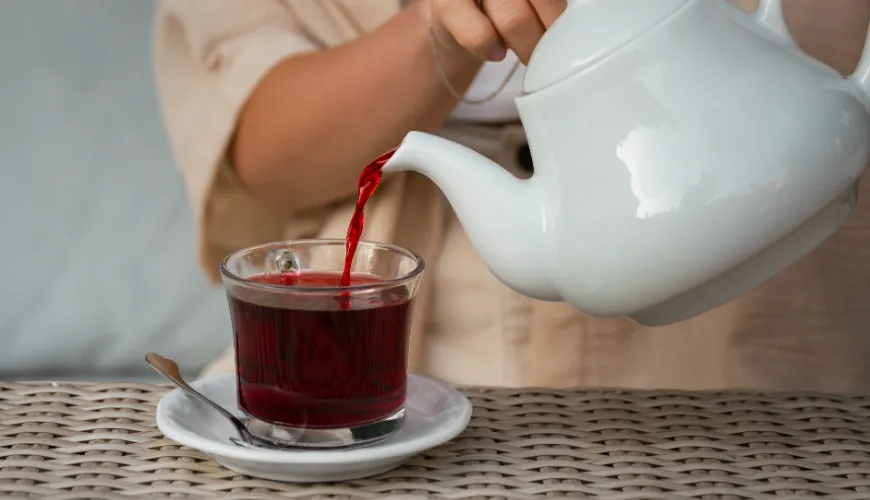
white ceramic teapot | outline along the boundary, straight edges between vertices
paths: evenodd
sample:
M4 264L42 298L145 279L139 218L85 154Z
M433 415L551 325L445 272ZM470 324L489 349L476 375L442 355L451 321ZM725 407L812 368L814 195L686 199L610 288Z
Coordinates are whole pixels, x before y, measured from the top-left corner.
M568 9L546 34L533 54L517 105L528 139L536 172L530 180L519 180L476 152L435 136L416 132L408 135L384 171L416 170L432 179L447 196L474 246L494 274L509 287L534 298L567 302L587 314L606 317L626 316L644 325L663 325L689 318L730 300L798 260L832 234L856 206L858 178L868 163L870 131L870 49L853 77L846 78L798 50L783 21L780 0L763 0L755 15L747 15L729 0L570 0Z

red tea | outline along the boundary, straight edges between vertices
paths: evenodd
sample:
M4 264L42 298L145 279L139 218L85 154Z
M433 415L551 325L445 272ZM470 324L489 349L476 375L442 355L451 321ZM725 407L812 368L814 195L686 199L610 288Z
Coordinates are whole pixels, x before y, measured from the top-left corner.
M229 300L235 337L235 346L239 385L238 394L240 407L251 416L280 425L304 428L337 428L352 427L380 420L400 410L405 402L407 346L413 299L392 289L359 300L355 297L340 299L335 296L324 296L322 307L312 303L310 295L302 307L289 295L285 304L257 304L230 295ZM276 285L314 287L337 287L343 278L339 273L304 272L253 276L249 280ZM350 285L379 283L379 278L366 275L351 275Z
M392 289L375 296L367 293L363 298L344 293L336 296L324 295L321 304L311 305L317 294L286 295L284 303L261 304L230 295L229 300L235 337L239 406L250 415L268 422L291 427L328 429L354 427L381 420L400 410L405 402L407 345L413 299ZM380 157L366 167L359 178L356 208L348 227L343 273L313 272L254 275L247 279L267 284L295 287L346 287L359 284L375 284L382 281L375 277L351 274L352 264L364 226L364 213L367 202L380 183L383 165L393 156L391 152Z
M341 286L348 286L350 282L350 276L353 260L364 226L364 213L367 202L378 186L381 180L383 167L396 151L391 151L379 157L364 168L359 178L358 185L358 192L355 210L349 225L346 238L346 253L344 267L341 282Z

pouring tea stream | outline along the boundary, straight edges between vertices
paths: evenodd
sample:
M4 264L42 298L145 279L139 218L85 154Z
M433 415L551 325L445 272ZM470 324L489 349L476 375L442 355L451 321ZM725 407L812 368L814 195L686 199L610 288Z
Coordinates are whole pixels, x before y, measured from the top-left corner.
M430 178L445 194L475 248L495 276L512 289L540 300L563 301L592 316L625 316L647 326L665 325L695 316L732 299L797 261L833 233L857 205L857 181L870 160L870 96L870 49L866 48L858 70L848 79L798 50L783 21L781 0L762 0L755 15L746 15L729 0L570 0L566 11L547 32L530 60L522 95L515 100L528 138L536 173L521 181L477 152L433 135L411 132L384 167L384 171L416 171Z

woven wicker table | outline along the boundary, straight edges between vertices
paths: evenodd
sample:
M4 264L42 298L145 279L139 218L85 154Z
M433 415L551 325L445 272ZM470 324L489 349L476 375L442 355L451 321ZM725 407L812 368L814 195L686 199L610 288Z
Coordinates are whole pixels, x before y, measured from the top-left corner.
M48 499L159 498L269 499L274 498L528 498L535 496L566 497L748 499L826 496L844 499L870 499L870 398L805 394L657 392L516 390L467 391L476 409L470 427L458 440L413 459L408 465L378 477L330 485L289 485L241 476L220 467L203 454L168 441L155 427L155 404L168 387L137 384L0 383L0 498L23 496Z

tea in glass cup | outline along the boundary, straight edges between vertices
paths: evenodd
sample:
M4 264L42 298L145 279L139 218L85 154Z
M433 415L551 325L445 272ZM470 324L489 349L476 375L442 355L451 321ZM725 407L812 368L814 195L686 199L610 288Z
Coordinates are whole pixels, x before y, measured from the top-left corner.
M394 246L360 241L355 255L350 286L340 286L345 256L345 241L320 239L274 243L242 250L227 257L220 266L229 304L234 332L239 408L253 435L272 444L296 447L323 448L356 446L378 442L397 432L403 424L406 392L408 340L414 301L424 268L423 260L412 252Z

